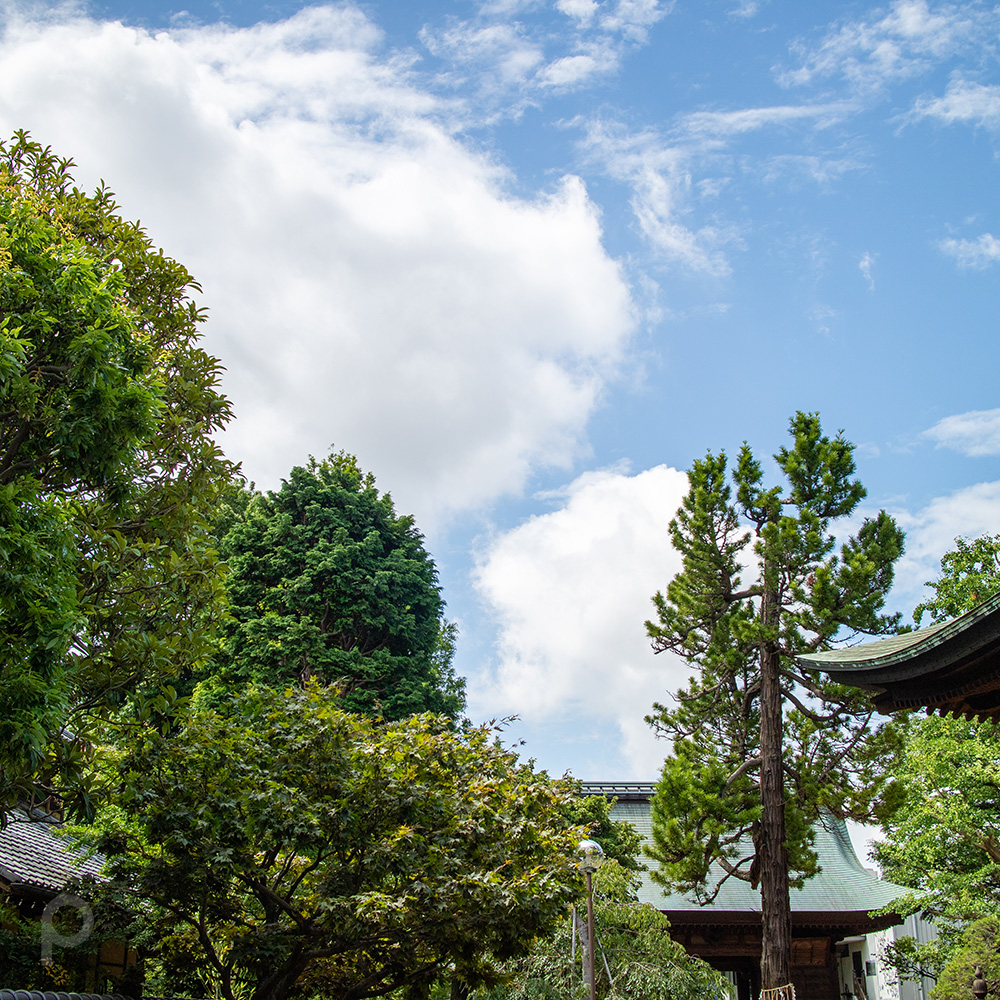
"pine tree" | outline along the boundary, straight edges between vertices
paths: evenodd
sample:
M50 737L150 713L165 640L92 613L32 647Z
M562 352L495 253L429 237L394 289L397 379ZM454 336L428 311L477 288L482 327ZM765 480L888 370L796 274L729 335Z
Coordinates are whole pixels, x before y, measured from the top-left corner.
M853 514L867 493L855 476L853 446L841 436L824 437L818 415L799 412L790 420L791 445L773 456L785 482L765 487L763 466L745 443L731 474L725 453L709 454L689 471L689 491L670 526L671 542L683 558L683 569L654 601L657 620L645 623L655 651L676 653L699 669L671 708L658 703L647 721L672 743L653 802L654 856L661 864L654 876L671 890L689 892L708 902L727 878L738 878L760 887L763 916L762 985L769 990L790 983L791 930L789 888L817 871L811 829L826 809L837 816L865 816L878 785L859 751L868 734L872 712L861 694L799 667L794 656L828 647L833 640L855 633L877 634L895 631L899 616L882 614L895 562L903 550L903 533L885 511L868 520L837 549L832 524Z

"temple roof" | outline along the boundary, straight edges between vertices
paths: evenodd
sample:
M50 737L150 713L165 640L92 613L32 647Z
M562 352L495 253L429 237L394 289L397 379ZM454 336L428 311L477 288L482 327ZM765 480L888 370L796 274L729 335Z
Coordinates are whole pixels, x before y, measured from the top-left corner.
M19 809L7 814L6 826L0 832L0 879L13 887L20 887L54 893L58 892L74 879L83 876L98 877L104 860L72 844L61 833L60 825L50 821L33 819Z
M836 681L873 692L875 708L886 714L899 710L921 708L982 719L1000 719L1000 598L998 594L962 616L908 633L854 646L796 657L801 666L820 670Z
M910 890L881 879L861 863L853 849L845 822L830 816L816 826L814 847L818 855L820 871L800 888L790 890L793 926L850 927L860 934L899 922L899 918L892 915L872 920L867 913L888 905ZM639 899L667 913L672 925L759 923L761 916L760 891L744 881L733 878L727 880L712 903L705 906L680 894L669 893L653 881L648 871L643 873ZM620 787L629 796L620 795L612 810L612 819L629 821L647 843L652 840L650 799L656 786L652 783L628 783L583 782L583 793L613 796ZM644 861L651 869L658 864L646 857ZM717 879L723 877L720 869L712 873Z

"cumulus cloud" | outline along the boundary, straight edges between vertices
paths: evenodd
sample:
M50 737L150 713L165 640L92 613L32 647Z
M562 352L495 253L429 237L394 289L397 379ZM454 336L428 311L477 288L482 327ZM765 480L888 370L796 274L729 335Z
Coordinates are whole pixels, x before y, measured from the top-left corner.
M568 486L556 510L534 517L490 540L480 555L475 575L475 588L500 627L492 676L476 678L470 708L475 713L518 713L535 733L599 733L607 745L619 746L629 774L610 777L649 777L656 774L666 749L642 721L653 703L684 684L693 668L669 653L653 657L641 623L652 614L650 595L663 588L681 568L681 559L668 542L667 525L687 490L687 475L663 465L635 474L618 469L586 473ZM906 533L906 552L897 565L896 584L886 607L909 613L924 596L924 583L937 575L941 556L952 548L955 537L995 532L1000 521L1000 481L972 486L935 499L921 509L896 508L891 512ZM606 747L602 756L605 768L611 755Z
M101 176L115 189L127 215L141 218L155 242L189 266L202 283L210 312L207 346L229 368L225 383L239 416L223 443L261 485L273 485L293 464L334 444L350 449L392 489L398 504L422 518L491 501L504 492L516 492L538 466L567 467L585 448L585 425L605 382L613 376L633 326L630 293L618 265L602 249L599 217L581 181L570 175L536 196L514 197L504 170L459 142L448 128L452 108L412 82L407 58L383 50L380 32L359 9L344 5L307 8L285 21L242 29L219 25L155 33L80 17L9 19L0 39L0 128L23 127L79 164L78 177L91 186Z
M648 777L657 770L665 751L642 721L653 702L684 682L690 670L679 659L652 655L642 624L652 613L650 598L680 570L680 560L670 546L666 528L687 490L687 475L662 465L632 476L621 470L591 471L568 486L559 509L540 515L493 539L480 557L475 577L477 590L500 623L496 670L491 683L475 692L475 699L490 711L517 712L529 723L559 718L571 711L575 728L584 731L613 719L633 775Z
M556 7L560 12L582 24L589 24L598 12L599 6L596 0L556 0Z
M1000 409L973 411L946 417L925 432L923 436L935 441L939 447L950 448L970 457L1000 456Z
M949 238L940 242L939 247L947 255L954 258L959 267L977 270L981 270L1000 262L1000 241L990 233L985 233L974 240Z
M941 556L954 548L954 539L960 537L975 538L987 533L995 534L1000 524L1000 481L977 484L934 499L924 508L916 511L896 510L893 515L906 533L906 551L897 565L893 602L896 608L908 614L926 595L923 584L939 576Z

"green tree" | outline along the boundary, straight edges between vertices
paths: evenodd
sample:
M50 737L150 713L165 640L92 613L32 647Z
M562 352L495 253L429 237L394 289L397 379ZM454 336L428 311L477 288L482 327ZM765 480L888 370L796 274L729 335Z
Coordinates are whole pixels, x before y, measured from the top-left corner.
M817 870L811 830L823 810L856 817L866 815L877 781L856 753L868 732L872 712L862 695L796 666L795 655L823 649L846 631L874 634L895 630L898 617L881 614L904 536L885 511L867 520L837 549L831 525L855 512L866 492L854 475L853 446L842 437L823 436L818 415L799 413L790 421L791 445L773 456L785 482L765 487L763 466L744 443L731 478L725 454L709 454L689 471L689 491L670 526L671 541L683 559L683 569L654 600L658 620L646 623L655 651L676 653L698 668L688 687L675 695L677 706L655 705L649 723L673 743L653 799L653 857L661 863L654 877L670 888L711 900L718 889L709 868L715 862L723 878L739 878L761 888L764 946L761 963L763 988L779 988L790 982L790 887Z
M1000 591L1000 535L984 535L975 539L955 538L955 548L941 558L939 578L925 584L934 590L934 596L916 606L913 617L917 625L921 624L924 614L929 614L932 624L962 615Z
M965 930L952 956L931 993L931 1000L967 1000L971 995L971 985L978 969L990 987L988 995L995 996L1000 988L1000 918L989 917L974 922Z
M247 995L263 1000L318 993L347 1000L381 996L402 989L419 998L444 976L469 989L495 980L497 962L523 954L537 936L548 933L581 888L574 853L581 831L565 819L576 786L571 779L549 779L500 745L489 726L458 735L446 717L423 715L389 723L341 710L327 691L313 684L283 693L258 688L243 695L236 717L194 712L173 735L149 729L116 762L115 809L102 813L98 847L106 855L112 880L103 892L131 904L166 962L170 981L230 1000Z
M600 844L605 858L616 863L630 872L644 871L646 867L639 859L643 846L643 839L631 822L612 820L611 813L613 803L603 795L581 794L573 802L568 811L568 817L574 825L587 830L586 836Z
M901 973L918 966L935 979L956 948L957 937L967 922L988 915L1000 916L1000 821L997 808L1000 803L1000 731L991 723L980 723L949 717L903 718L898 723L903 744L890 769L892 781L879 814L885 837L872 851L886 878L913 891L892 904L893 911L906 914L918 911L935 921L942 939L925 946L907 941L894 964Z
M914 890L892 905L898 913L921 912L935 921L942 939L925 945L904 939L895 957L895 968L904 974L918 967L934 979L955 952L961 931L969 921L988 916L1000 916L1000 824L996 807L1000 801L1000 733L994 724L949 717L904 715L893 723L899 735L899 748L889 768L891 778L878 813L886 838L875 845L874 855L887 879ZM1000 591L1000 535L986 535L975 539L955 538L955 548L942 558L940 576L927 584L935 595L918 606L913 615L918 625L926 613L934 623L959 616Z
M0 804L55 792L80 811L90 808L81 759L93 723L121 711L124 703L148 697L207 654L209 629L222 604L221 574L205 517L234 471L212 439L230 416L229 402L218 390L220 364L197 345L203 313L189 296L199 289L185 268L156 251L140 227L121 218L112 196L103 186L91 196L72 185L71 165L21 132L0 145L0 641Z
M350 710L394 718L425 711L457 717L464 706L464 681L455 677L451 664L456 629L443 618L444 605L434 564L411 517L396 514L390 495L378 493L373 475L362 473L353 457L342 453L292 469L278 492L238 494L219 523L220 549L231 570L228 585L231 607L215 681L205 686L209 690L230 690L244 683L258 683L280 688L314 678L341 687L341 704Z
M594 875L594 924L599 946L595 979L598 996L605 1000L640 998L644 1000L701 1000L708 996L730 997L731 988L723 976L671 939L668 919L653 907L638 901L639 876L613 861L607 861ZM566 916L552 936L537 940L529 954L506 964L504 983L478 995L486 1000L563 1000L569 996L583 1000L590 995L582 973L582 947L573 948L573 918Z

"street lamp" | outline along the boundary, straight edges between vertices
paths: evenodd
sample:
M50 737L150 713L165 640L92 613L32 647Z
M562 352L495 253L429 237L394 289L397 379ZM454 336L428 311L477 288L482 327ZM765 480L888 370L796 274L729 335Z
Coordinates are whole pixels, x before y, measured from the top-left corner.
M581 858L577 866L585 873L587 892L587 955L590 991L590 1000L596 1000L595 955L595 947L593 905L592 875L600 866L604 857L603 848L594 840L584 840L579 843L578 852Z

